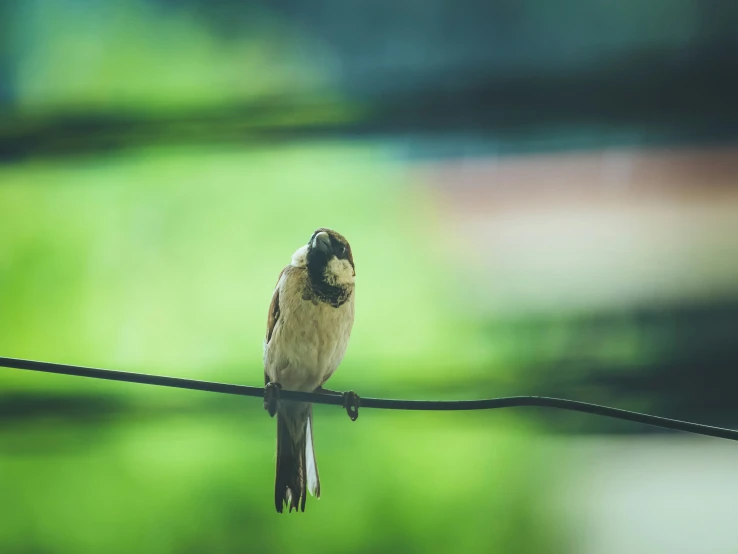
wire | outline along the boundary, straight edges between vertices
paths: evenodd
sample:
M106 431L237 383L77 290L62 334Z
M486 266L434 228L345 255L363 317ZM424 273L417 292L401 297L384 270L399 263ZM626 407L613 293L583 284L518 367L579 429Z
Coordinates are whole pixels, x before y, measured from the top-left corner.
M738 431L729 429L682 421L572 400L535 396L516 396L487 399L453 401L403 400L361 397L360 407L399 410L453 411L493 409L526 406L546 407L579 412L640 423L663 428L738 441ZM126 382L253 397L264 397L264 388L129 372L0 357L0 367ZM337 393L315 393L281 390L280 399L344 406L344 395Z

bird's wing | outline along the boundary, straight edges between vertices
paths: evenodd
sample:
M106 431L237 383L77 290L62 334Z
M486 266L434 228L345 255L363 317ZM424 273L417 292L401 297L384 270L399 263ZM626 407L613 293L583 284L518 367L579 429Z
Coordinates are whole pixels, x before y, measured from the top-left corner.
M267 323L265 346L269 344L280 316L279 293L279 284L287 268L286 266L280 273L269 308ZM270 380L265 370L264 379L265 377L265 387L270 381Z
M279 283L287 268L284 268L280 273L269 308L267 323L266 342L268 344L272 337L276 325L280 316L279 293Z

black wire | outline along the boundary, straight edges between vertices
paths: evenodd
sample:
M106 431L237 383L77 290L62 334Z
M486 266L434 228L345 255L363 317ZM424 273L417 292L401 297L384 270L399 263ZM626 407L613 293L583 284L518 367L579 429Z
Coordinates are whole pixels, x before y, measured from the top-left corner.
M420 410L451 411L492 409L525 406L547 407L586 413L645 424L653 426L738 441L738 431L666 418L577 401L537 396L517 396L488 399L452 401L401 400L361 397L360 402L361 407L400 410ZM253 397L264 397L264 388L119 371L0 357L0 367L136 383ZM342 394L304 392L281 390L279 396L283 399L344 406L344 398Z

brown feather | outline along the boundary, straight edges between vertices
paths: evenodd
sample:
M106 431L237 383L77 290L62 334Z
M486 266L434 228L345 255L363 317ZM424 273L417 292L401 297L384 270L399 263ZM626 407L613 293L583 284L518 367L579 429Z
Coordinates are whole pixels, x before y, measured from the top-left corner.
M311 404L282 401L280 405L277 416L277 450L275 492L275 508L280 514L287 504L290 512L294 509L304 512L307 494L306 439L306 430L311 411Z
M279 296L279 289L276 285L269 308L267 324L266 339L267 344L269 343L280 315ZM278 285L287 268L285 268L280 272L277 284Z
M349 243L347 239L342 235L336 231L328 228L318 228L313 232L313 237L317 234L321 232L325 232L336 241L344 245L347 253L346 257L349 262L354 270L354 276L355 274L355 266L351 248Z

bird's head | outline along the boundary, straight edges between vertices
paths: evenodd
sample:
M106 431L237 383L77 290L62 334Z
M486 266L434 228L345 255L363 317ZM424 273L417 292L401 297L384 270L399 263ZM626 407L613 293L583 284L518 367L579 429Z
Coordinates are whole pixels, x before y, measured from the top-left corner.
M307 245L296 252L296 256L299 254L304 257L304 262L313 280L320 280L332 286L343 286L353 284L355 279L355 268L351 248L345 237L333 230L319 227L312 235Z

